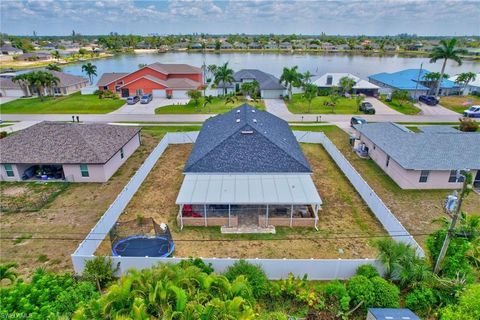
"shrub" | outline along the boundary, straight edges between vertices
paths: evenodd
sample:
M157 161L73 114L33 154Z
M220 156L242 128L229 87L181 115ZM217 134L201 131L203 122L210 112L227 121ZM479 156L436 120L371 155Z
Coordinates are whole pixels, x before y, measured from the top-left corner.
M0 133L0 139L2 139L6 137L7 137L8 134L6 133L8 132L2 131Z
M347 285L347 291L350 297L354 307L363 301L362 309L372 306L375 300L375 296L374 287L371 281L367 277L360 275L352 277L349 281Z
M433 289L423 286L420 287L416 288L406 295L405 300L405 306L413 311L423 315L426 315L430 313L431 308L435 305L437 301Z
M234 281L238 276L243 275L246 277L252 288L253 297L257 298L262 296L266 294L268 290L269 283L265 273L260 266L248 263L244 260L240 260L233 265L229 267L225 273L225 275L230 281Z
M378 276L369 279L373 285L375 298L374 299L373 307L382 308L398 308L400 300L400 291L397 286Z
M479 123L474 120L475 119L467 118L461 118L459 119L460 123L459 129L460 131L469 132L473 132L477 131L479 127Z
M96 285L99 291L108 285L117 278L113 275L118 271L120 263L118 263L114 269L112 261L110 258L101 257L97 257L92 260L87 261L82 276L83 280L89 281Z
M189 266L194 266L198 268L203 272L207 274L209 274L213 273L214 269L212 268L212 264L210 263L207 265L202 259L198 258L189 258L188 260L184 260L179 263L179 264L182 268L186 268Z
M330 94L330 90L328 89L318 89L318 96L328 96Z
M331 306L335 314L339 311L348 311L350 303L351 298L348 294L345 284L337 280L335 280L330 282L326 285L324 289L325 295L327 299L327 305Z
M379 274L375 267L369 264L365 264L367 265L362 265L356 269L356 275L362 275L370 279L374 277L378 277L379 275Z
M480 319L480 284L469 285L461 296L458 303L450 305L441 310L440 315L441 313L440 320L455 320L459 319L466 320L475 320Z

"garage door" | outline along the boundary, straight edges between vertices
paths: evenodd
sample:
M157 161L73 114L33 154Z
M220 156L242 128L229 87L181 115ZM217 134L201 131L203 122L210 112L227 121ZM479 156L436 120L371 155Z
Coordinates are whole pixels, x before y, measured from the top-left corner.
M187 90L173 90L172 94L172 98L179 99L188 99Z
M285 94L283 90L262 90L261 93L261 97L264 99L276 99L280 98L280 96Z
M6 89L2 90L2 95L6 96L7 97L20 97L24 96L24 94L23 90L13 89Z
M165 90L155 89L157 90L152 90L152 95L155 97L160 97L164 98L166 97L166 93Z

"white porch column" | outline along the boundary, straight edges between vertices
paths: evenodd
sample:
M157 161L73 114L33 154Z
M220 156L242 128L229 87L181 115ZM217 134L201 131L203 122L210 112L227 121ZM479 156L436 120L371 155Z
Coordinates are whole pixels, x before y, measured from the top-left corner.
M228 208L228 227L231 227L231 206L229 203Z
M317 224L318 222L318 214L319 206L321 205L317 204L314 207L315 224L315 229L318 230Z
M204 225L206 226L208 225L207 220L207 213L206 204L204 204Z
M180 229L183 230L183 204L181 204L180 207L179 211L180 219Z
M290 222L290 227L292 227L293 223L293 203L291 206Z
M265 227L268 227L268 216L269 210L269 206L267 203L266 208L266 214Z

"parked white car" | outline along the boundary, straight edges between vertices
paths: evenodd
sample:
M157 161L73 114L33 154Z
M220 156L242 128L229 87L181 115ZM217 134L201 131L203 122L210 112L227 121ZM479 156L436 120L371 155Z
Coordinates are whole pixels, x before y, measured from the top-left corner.
M472 106L468 109L464 111L463 115L466 117L476 118L476 117L480 118L480 105L476 105Z

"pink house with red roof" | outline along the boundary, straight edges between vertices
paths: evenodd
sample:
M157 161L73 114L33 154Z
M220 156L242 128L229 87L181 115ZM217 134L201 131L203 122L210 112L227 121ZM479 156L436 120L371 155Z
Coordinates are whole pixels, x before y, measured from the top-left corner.
M157 97L187 98L186 91L201 88L203 81L202 72L200 68L185 64L171 64L153 63L131 73L104 73L97 83L99 90L109 90L117 93L124 97L146 94L150 93Z

